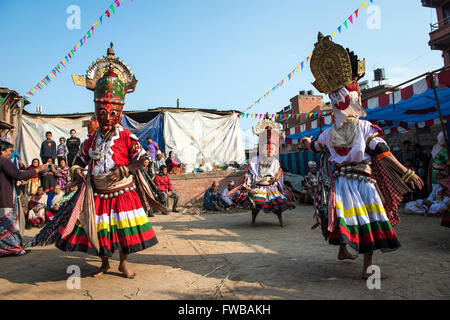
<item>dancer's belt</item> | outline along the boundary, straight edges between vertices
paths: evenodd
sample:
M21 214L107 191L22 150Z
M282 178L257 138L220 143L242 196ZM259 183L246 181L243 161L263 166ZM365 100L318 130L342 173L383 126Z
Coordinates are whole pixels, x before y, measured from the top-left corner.
M136 187L133 180L133 176L131 175L116 182L112 184L108 182L107 177L111 174L102 174L93 177L94 185L94 196L100 196L100 198L104 199L116 197L127 192L133 191Z
M373 179L372 170L371 166L367 163L363 162L359 163L334 164L335 168L334 175L336 177L344 177L348 179L357 179L361 181L365 180L364 181L372 183L376 183L376 179Z

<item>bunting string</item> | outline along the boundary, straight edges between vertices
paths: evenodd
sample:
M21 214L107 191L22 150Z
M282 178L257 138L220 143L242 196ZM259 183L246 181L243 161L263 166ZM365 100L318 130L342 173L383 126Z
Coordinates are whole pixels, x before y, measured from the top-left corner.
M305 119L303 120L312 119L321 116L325 116L334 115L334 113L330 110L326 111L315 112L305 113L278 113L272 114L266 113L262 114L258 113L259 114L253 113L246 113L244 112L238 113L238 117L241 118L247 118L262 119L266 114L270 117L269 118L277 120L288 119Z
M88 39L93 38L95 33L94 30L102 25L104 20L105 14L107 18L111 18L112 15L115 15L116 11L126 0L114 0L111 4L101 16L95 21L84 35L80 39L53 68L49 73L44 76L40 82L39 82L25 94L23 95L26 99L30 99L30 96L34 96L41 90L48 86L52 80L57 78L57 76L64 70L61 68L67 68L66 64L67 65L75 56L81 49ZM128 0L132 2L134 0Z
M311 59L312 53L311 53L298 65L287 75L279 82L270 89L262 96L256 100L247 108L242 112L245 113L257 105L282 86L292 79L295 74L303 70L306 65L309 61ZM334 38L339 34L345 30L341 27L344 26L346 31L350 25L354 24L355 20L359 17L359 7L351 13L345 20L344 22L340 24L330 36ZM367 2L373 3L373 0L365 1L361 4L362 9L367 5Z

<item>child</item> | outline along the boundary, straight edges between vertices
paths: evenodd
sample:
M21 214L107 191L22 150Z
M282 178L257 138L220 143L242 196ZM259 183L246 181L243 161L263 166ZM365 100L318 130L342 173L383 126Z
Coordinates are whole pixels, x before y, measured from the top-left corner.
M58 166L62 165L60 164L61 160L64 160L67 164L67 159L68 151L67 147L65 144L65 138L63 137L62 136L59 140L60 143L57 148L57 152Z

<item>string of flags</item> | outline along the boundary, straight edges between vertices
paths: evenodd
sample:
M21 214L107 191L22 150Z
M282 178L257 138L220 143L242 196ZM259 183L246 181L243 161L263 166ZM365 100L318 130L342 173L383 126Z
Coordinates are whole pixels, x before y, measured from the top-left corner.
M242 112L246 112L258 104L287 82L290 81L295 74L303 70L306 64L308 63L312 56L312 52L298 65L287 75L279 82L275 85L262 96L258 99L251 105ZM354 22L359 16L359 8L355 9L349 17L346 18L344 22L340 24L332 34L330 37L335 38L337 34L339 34L348 29L350 25L354 23ZM361 4L362 9L367 5L367 2L373 3L373 0L365 1Z
M110 18L113 15L115 15L116 11L125 0L114 0L111 4L106 10L93 24L89 29L82 37L53 68L50 72L43 77L41 81L36 84L33 88L23 96L28 99L33 96L39 91L48 86L52 79L56 79L57 75L63 70L62 67L67 68L66 66L75 56L81 49L83 45L88 41L86 40L93 38L94 34L94 30L102 25L105 20L104 17ZM132 2L134 1L130 0Z
M323 116L333 115L334 113L330 110L326 111L315 112L305 113L284 113L268 114L269 118L282 120L283 119L311 119L316 117ZM262 119L266 114L260 114L248 113L240 112L242 113L238 113L238 117L241 118L247 118Z

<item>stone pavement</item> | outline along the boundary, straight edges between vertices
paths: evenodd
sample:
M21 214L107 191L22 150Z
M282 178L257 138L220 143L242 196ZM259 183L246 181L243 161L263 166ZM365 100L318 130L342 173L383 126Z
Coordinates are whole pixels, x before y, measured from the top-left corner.
M359 280L362 257L354 261L337 261L337 247L328 245L323 239L318 229L313 230L312 207L299 205L295 210L284 213L286 227L278 227L276 215L262 213L257 217L257 227L250 227L250 213L194 215L171 214L167 216L160 215L150 218L160 243L154 247L130 256L130 266L137 274L137 278L132 280L123 278L117 271L118 263L118 253L111 259L112 273L99 278L93 278L89 276L99 265L99 258L80 253L64 253L53 246L33 248L32 253L26 256L0 258L0 299L239 299L450 299L450 229L439 226L441 219L401 214L402 221L396 228L402 248L392 253L374 253L374 261L390 278L382 281L381 290L368 290L365 281ZM69 275L66 271L71 264L81 267L81 288L69 290L65 284ZM34 229L24 233L28 241L38 231Z

